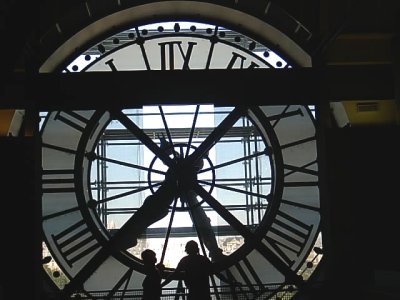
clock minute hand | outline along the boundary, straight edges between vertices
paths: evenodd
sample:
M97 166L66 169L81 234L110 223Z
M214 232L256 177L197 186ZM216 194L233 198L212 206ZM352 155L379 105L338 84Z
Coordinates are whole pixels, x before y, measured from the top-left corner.
M258 237L243 224L233 215L220 203L210 194L206 191L199 185L194 186L194 190L212 207L240 234L260 252L269 262L291 281L300 287L304 285L303 279L299 276L289 267L278 258L265 244L260 241Z
M193 165L200 160L203 159L206 154L234 125L240 118L246 114L247 110L247 106L237 106L230 112L226 118L222 120L220 124L216 127L214 129L191 155L188 156L187 159Z

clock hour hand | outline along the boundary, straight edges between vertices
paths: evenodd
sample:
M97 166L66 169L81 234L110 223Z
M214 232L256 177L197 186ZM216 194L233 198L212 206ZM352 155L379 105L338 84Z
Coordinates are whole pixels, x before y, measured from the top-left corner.
M135 246L137 243L137 239L142 232L149 226L167 215L170 204L172 203L175 197L176 189L176 179L171 175L172 171L168 171L165 180L159 188L154 194L147 197L144 203L130 219L113 235L105 246L99 250L79 272L65 287L63 291L67 298L82 287L84 283L108 258L112 254L129 248Z
M177 180L174 174L176 169L176 160L173 160L168 156L172 154L177 158L178 153L176 153L166 140L164 136L157 135L160 140L160 148L151 142L147 141L148 145L152 145L159 158L164 157L163 162L169 164L169 168L165 176L165 179L159 189L145 199L143 204L113 236L111 246L115 251L124 250L136 246L138 237L151 225L165 217L169 213L169 208L177 196ZM120 116L119 119L124 121L126 126L129 127L133 131L135 127L134 123L128 121ZM141 139L142 141L147 140L147 136L142 134ZM136 131L136 135L140 135L141 131Z
M142 205L115 234L112 238L111 243L113 250L124 250L136 246L138 238L150 225L163 218L168 214L169 208L176 196L176 181L174 177L169 174L170 170L166 176L166 178L163 183L155 193L147 197Z

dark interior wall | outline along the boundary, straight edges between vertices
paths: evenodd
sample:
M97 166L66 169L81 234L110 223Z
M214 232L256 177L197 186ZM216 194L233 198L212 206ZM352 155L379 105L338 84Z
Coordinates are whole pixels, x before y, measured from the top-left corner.
M388 270L400 272L400 245L399 241L400 221L400 173L400 147L399 143L400 127L355 127L339 129L329 129L326 134L329 211L332 259L331 270L335 281L340 284L374 286L374 275L377 270Z
M36 296L39 281L36 271L40 265L40 226L37 217L38 204L35 200L35 150L33 138L16 138L0 137L0 163L2 174L0 183L1 191L0 222L1 238L0 257L1 261L0 272L0 299L40 299Z

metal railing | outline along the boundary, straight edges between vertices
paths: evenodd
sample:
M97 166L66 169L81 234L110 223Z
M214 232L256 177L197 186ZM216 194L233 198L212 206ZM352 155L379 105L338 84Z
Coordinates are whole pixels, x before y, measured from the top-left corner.
M289 300L297 293L297 289L291 285L282 286L280 285L270 285L254 285L236 286L222 285L211 289L212 300L250 300L254 299ZM142 295L143 291L140 289L133 289L131 290L119 291L112 293L109 291L83 292L73 294L70 299L87 299L106 300L111 299L115 300L142 299ZM188 291L184 288L163 288L162 293L161 300L187 300Z

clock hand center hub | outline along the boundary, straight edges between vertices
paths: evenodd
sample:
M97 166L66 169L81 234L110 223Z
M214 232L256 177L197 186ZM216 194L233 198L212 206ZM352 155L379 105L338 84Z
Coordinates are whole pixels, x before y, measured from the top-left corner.
M179 194L186 193L193 188L197 180L197 170L193 164L191 163L186 159L182 158L178 158L176 162L175 173L178 189Z

